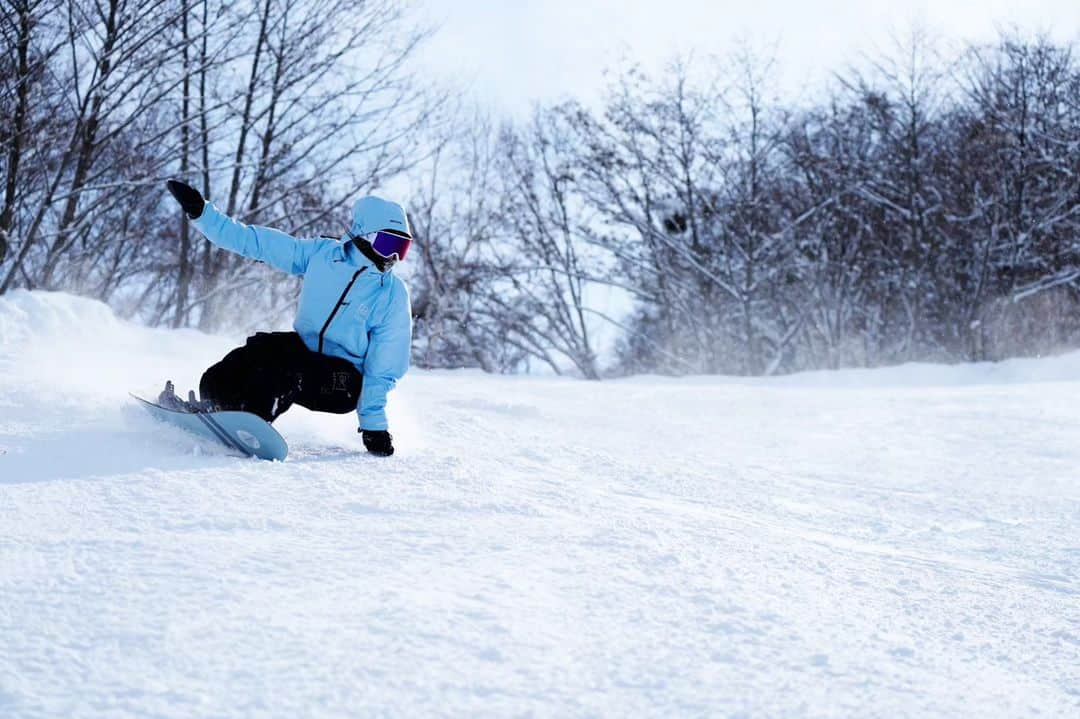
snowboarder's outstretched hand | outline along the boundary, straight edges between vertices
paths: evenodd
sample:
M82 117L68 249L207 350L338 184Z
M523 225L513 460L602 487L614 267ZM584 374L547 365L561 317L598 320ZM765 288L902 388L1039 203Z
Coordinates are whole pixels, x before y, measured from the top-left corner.
M363 442L368 452L378 456L391 456L394 452L391 434L385 430L361 430Z
M194 188L182 182L175 180L169 180L167 183L167 188L191 219L196 219L200 217L203 211L205 205L205 201L200 192Z

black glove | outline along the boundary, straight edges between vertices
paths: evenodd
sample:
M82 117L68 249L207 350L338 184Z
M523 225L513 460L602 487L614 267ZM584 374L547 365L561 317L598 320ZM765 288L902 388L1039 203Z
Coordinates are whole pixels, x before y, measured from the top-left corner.
M378 456L391 456L394 452L391 434L385 430L366 430L361 429L357 430L362 434L362 440L368 452Z
M167 183L167 188L186 213L192 219L198 219L204 211L205 201L200 192L194 188L182 182L175 180L169 180Z

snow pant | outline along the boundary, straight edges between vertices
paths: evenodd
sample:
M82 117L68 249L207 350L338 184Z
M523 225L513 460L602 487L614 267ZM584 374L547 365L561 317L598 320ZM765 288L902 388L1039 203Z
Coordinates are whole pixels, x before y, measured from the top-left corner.
M359 400L363 377L350 361L310 351L297 333L291 332L258 333L247 339L245 345L229 352L222 360L205 371L200 381L200 396L202 400L209 400L220 409L252 412L270 423L295 403L311 410L341 414L355 410Z

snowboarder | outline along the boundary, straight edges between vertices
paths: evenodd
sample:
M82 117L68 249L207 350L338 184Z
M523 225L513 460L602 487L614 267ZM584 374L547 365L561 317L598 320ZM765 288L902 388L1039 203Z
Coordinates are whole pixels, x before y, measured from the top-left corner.
M393 455L394 450L385 412L387 394L408 369L411 338L411 311L407 287L391 270L406 255L413 237L402 205L373 196L362 197L353 205L350 229L340 238L297 239L277 229L245 225L223 214L194 188L180 181L168 180L167 188L197 228L215 245L304 278L293 332L257 333L201 375L199 400L204 408L248 411L271 423L294 403L312 410L342 414L356 409L363 442L368 452L381 456Z

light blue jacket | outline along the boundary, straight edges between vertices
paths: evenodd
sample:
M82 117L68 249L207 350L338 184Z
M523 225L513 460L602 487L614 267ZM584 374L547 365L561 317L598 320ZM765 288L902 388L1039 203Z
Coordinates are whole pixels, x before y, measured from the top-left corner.
M310 350L345 359L353 363L363 375L362 390L357 410L361 429L384 430L388 428L385 410L387 394L409 368L411 337L411 310L407 287L389 270L382 274L347 237L342 240L329 238L297 239L280 230L243 224L225 215L207 201L201 217L191 222L215 245L265 263L290 274L305 276L294 328ZM354 235L367 228L358 227L354 218Z

